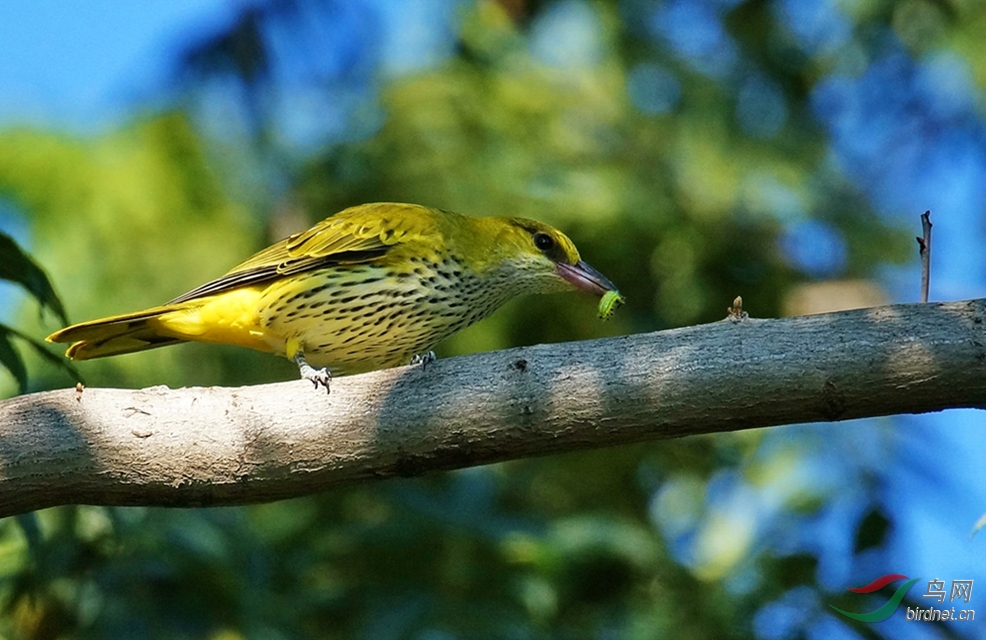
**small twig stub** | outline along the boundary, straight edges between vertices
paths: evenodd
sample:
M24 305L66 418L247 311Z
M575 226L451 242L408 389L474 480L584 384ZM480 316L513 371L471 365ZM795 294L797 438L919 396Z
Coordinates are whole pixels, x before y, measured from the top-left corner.
M747 312L743 311L743 301L741 296L736 296L731 306L727 308L727 319L735 321L742 320L749 317Z
M930 210L921 215L923 237L916 237L917 242L918 242L922 268L921 293L921 303L927 303L929 298L930 278L931 235L932 225L930 221Z

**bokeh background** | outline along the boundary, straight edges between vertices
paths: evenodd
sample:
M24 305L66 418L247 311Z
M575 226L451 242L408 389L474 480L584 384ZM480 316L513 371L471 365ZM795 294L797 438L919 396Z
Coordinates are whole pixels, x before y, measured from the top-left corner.
M574 295L521 300L441 346L440 357L527 344L642 332L719 320L738 293L752 315L765 318L918 299L920 275L916 242L920 213L931 208L934 223L933 300L986 296L986 113L986 5L977 0L241 0L8 0L0 5L0 230L12 236L46 269L73 322L152 306L213 278L263 246L349 205L372 201L411 201L474 215L520 215L544 220L568 231L586 259L620 285L629 302L609 324L598 322L593 301ZM986 535L970 535L986 507L986 422L981 411L950 412L725 434L512 462L423 478L367 484L271 505L207 510L60 508L0 522L0 638L346 638L440 640L459 638L978 638L983 623L906 623L902 611L881 624L854 623L828 607L870 612L888 599L893 586L867 597L846 591L890 572L921 578L904 603L921 607L927 580L975 579L970 607L986 618ZM293 364L241 349L188 345L78 365L88 384L102 386L249 384L296 377ZM40 339L59 323L16 287L0 285L0 321ZM32 390L70 386L76 381L20 344ZM0 396L17 394L16 380L0 369Z

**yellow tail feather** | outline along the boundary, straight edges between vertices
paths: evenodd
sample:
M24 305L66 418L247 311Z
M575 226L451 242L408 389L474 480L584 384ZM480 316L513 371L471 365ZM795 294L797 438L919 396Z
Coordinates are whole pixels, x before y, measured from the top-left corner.
M47 338L48 342L72 343L66 352L67 356L75 360L84 360L129 353L190 341L232 344L272 352L272 346L264 339L265 333L258 324L257 311L258 289L244 288L176 304L169 304L133 313L86 322L71 326L54 333Z
M182 342L181 338L163 333L161 324L156 321L161 315L176 311L174 306L161 306L138 312L91 321L71 326L54 333L47 338L47 342L72 343L65 355L74 360L83 360L135 352Z

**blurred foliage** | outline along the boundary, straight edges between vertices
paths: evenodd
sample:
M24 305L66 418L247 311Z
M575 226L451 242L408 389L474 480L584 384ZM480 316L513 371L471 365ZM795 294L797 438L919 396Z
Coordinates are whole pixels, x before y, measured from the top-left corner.
M43 307L54 312L63 323L68 323L62 304L45 273L17 244L10 236L0 233L0 280L5 280L21 286ZM11 338L16 338L34 349L39 356L65 369L71 374L78 377L78 374L70 363L49 353L42 343L0 322L0 366L5 368L14 376L21 394L28 390L28 380L27 369L22 357L15 347Z
M137 122L121 130L95 139L82 140L55 133L27 130L0 131L0 196L28 214L37 239L33 254L45 266L62 292L63 301L75 318L93 318L160 304L225 271L253 250L260 229L243 207L229 201L205 162L199 137L180 113L166 113ZM203 356L200 344L181 351L158 350L139 360L128 358L102 360L86 365L84 370L102 385L207 384L219 381L246 382L237 372L254 370L249 380L257 381L256 371L272 371L267 379L283 377L284 372L258 354L219 348L220 356ZM38 384L48 386L56 382L38 378ZM42 375L50 375L51 369L41 369Z
M443 356L548 341L584 339L720 320L737 293L752 316L776 316L795 286L811 281L866 280L881 268L911 258L913 240L833 165L830 140L811 112L810 92L837 65L832 51L804 46L808 37L776 17L786 3L741 2L696 4L720 18L740 63L731 75L709 71L680 51L691 44L653 37L654 12L678 10L689 3L469 1L457 6L453 53L440 64L378 76L372 3L275 0L245 5L236 21L177 56L185 72L181 104L168 112L145 114L119 130L85 139L42 130L0 130L0 196L30 220L33 256L49 271L74 319L85 319L152 306L217 276L262 245L347 206L370 201L411 201L475 215L516 215L542 219L568 231L586 259L620 286L629 302L608 325L597 322L594 303L574 295L513 302L491 319L442 344ZM895 519L879 504L889 442L885 422L721 435L513 462L422 479L368 484L277 504L222 510L59 508L0 522L0 634L12 638L649 638L825 637L827 628L879 638L881 631L828 614L833 558L849 559L883 553ZM986 58L975 47L983 15L968 3L862 3L843 8L860 73L894 32L914 56L933 43L969 56L979 83ZM189 345L83 364L80 369L99 386L243 384L295 377L291 363L242 350ZM279 131L276 94L302 82L349 105L341 136L298 157ZM322 47L354 46L330 74L311 61L312 77L280 78L276 63L292 43L314 59ZM248 125L236 135L235 118L211 105L216 87L240 86ZM578 47L553 52L550 26L564 19L583 20L588 30ZM33 389L65 384L56 370L28 357ZM788 247L824 237L833 248L816 262L804 262ZM358 38L332 38L355 13L366 32ZM828 589L818 575L829 566Z

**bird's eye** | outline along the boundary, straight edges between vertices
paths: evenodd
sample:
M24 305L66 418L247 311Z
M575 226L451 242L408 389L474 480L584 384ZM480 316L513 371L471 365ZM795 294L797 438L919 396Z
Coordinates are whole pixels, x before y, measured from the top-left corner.
M555 241L551 236L545 233L536 233L533 237L534 244L540 251L547 251L551 249L555 246Z

